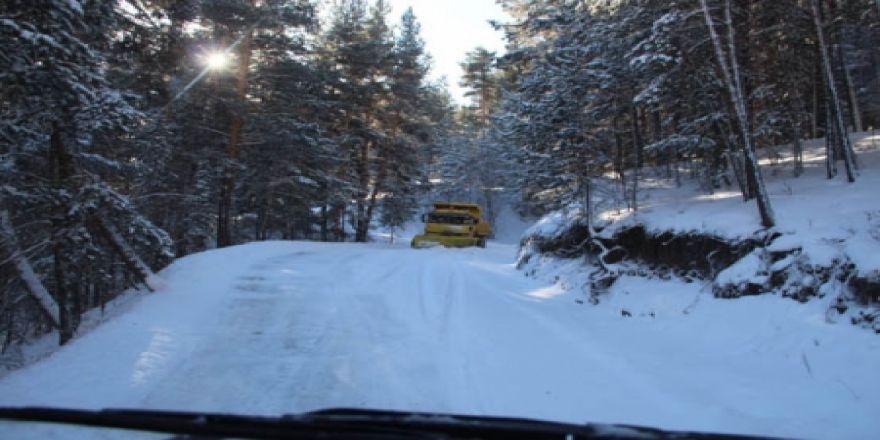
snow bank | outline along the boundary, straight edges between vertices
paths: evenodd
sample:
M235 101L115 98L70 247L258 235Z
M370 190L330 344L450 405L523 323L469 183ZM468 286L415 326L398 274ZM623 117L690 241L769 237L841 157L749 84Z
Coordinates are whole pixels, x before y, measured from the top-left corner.
M715 279L715 283L723 285L730 284L741 286L749 285L762 286L766 284L768 277L764 272L765 264L758 251L754 251L727 268L721 271Z
M827 252L821 246L831 240L838 240L843 244L842 250L855 259L864 259L864 270L880 269L880 262L868 257L880 254L880 240L877 233L880 216L880 201L875 190L880 187L880 153L875 146L880 136L873 137L868 133L856 133L853 137L861 167L857 182L850 184L841 177L830 180L825 177L823 149L820 142L810 141L805 144L805 173L799 178L790 177L790 170L771 165L765 160L763 164L772 204L777 216L777 231L803 239L806 246L816 245L818 252ZM646 180L641 186L646 190L638 213L608 211L598 216L614 221L612 229L625 227L634 223L645 225L654 231L690 232L695 231L736 239L751 237L761 228L755 202L744 203L739 193L733 188L708 194L688 183L677 189L668 179ZM857 246L850 248L852 243L861 243L868 248Z
M714 237L731 244L751 242L760 250L738 256L741 260L728 262L713 274L715 295L735 296L773 291L802 300L815 296L840 296L852 291L862 300L880 297L880 277L880 198L876 195L880 184L880 151L877 146L880 136L873 137L867 133L853 134L861 170L856 183L847 183L843 177L828 180L825 174L823 143L819 140L805 142L805 173L799 178L790 177L786 158L762 161L772 204L777 217L777 227L763 231L754 200L745 204L737 190L730 188L707 194L691 182L677 188L671 179L645 179L639 184L644 190L638 211L606 210L595 215L603 225L597 236L610 248L618 244L617 239L637 227L644 228L648 237L676 237L695 236ZM526 232L527 237L546 240L563 236L581 221L578 209L551 213ZM539 249L533 245L523 249L522 261L527 262ZM540 272L547 261L538 258L535 264L526 265L528 271ZM638 254L637 243L630 243L630 247L623 246L630 259ZM709 255L693 255L701 260Z
M523 232L523 238L533 237L546 238L550 238L558 236L564 231L583 222L583 209L579 204L574 204L565 209L548 213Z

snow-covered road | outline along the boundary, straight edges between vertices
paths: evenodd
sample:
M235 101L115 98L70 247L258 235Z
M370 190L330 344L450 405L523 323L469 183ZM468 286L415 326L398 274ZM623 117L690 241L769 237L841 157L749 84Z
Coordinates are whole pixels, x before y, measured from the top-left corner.
M722 302L700 293L698 284L621 278L610 303L594 306L578 304L576 294L526 278L511 265L516 248L491 242L488 249L432 249L415 251L402 246L273 242L246 245L184 257L162 273L168 285L131 303L128 309L42 361L0 379L0 406L44 405L95 409L113 407L196 410L259 414L291 413L330 407L359 407L517 416L575 422L609 422L649 425L668 428L820 438L872 438L880 433L880 378L880 337L847 325L826 325L820 309L770 296ZM11 426L0 424L0 437L15 432ZM623 306L634 316L620 316Z

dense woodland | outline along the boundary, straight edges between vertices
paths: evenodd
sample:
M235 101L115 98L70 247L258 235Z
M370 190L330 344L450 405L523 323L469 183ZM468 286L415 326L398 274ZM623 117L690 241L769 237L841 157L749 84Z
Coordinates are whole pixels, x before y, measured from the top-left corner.
M878 126L880 116L880 4L873 1L814 0L612 1L525 1L502 1L516 21L497 25L508 37L509 51L496 64L493 98L492 124L483 137L486 148L502 149L516 173L513 180L523 191L524 208L539 213L572 203L604 198L590 195L598 179L604 192L612 188L616 199L637 210L639 173L660 170L676 179L697 178L708 192L726 185L737 185L747 201L756 197L765 227L774 225L773 211L763 191L762 176L755 159L756 151L777 145L790 145L795 160L792 173L802 172L801 139L828 136L828 177L836 177L839 163L849 181L855 180L857 163L846 133ZM682 162L687 164L688 176L680 176Z
M83 311L102 305L133 283L149 283L150 273L178 257L213 247L264 239L365 240L372 221L395 226L412 216L431 145L451 111L445 88L426 82L428 62L416 17L408 10L394 27L386 3L351 0L333 4L322 27L316 4L308 1L205 0L151 1L82 0L4 1L0 3L2 102L0 121L0 166L2 170L2 297L0 308L4 347L57 326L63 343L73 336ZM219 50L231 55L231 64L210 70L205 63Z
M800 139L826 136L828 178L858 179L858 164L847 134L880 124L880 4L874 0L498 0L513 19L493 25L507 38L508 50L503 56L477 47L461 60L470 103L456 107L442 83L428 81L430 60L411 9L397 19L382 0L340 0L322 3L305 0L0 0L0 277L0 347L6 349L56 328L62 345L75 335L82 316L135 284L156 288L152 273L176 258L214 247L267 239L367 241L372 226L398 227L413 217L421 200L438 196L498 204L497 193L517 193L521 212L536 215L579 201L593 214L594 204L609 199L638 210L639 179L652 172L699 180L707 191L734 185L760 210L763 226L774 225L771 201L766 195L756 156L769 146L789 144L795 159L791 172L800 173ZM211 69L206 61L219 50L230 55L231 64Z

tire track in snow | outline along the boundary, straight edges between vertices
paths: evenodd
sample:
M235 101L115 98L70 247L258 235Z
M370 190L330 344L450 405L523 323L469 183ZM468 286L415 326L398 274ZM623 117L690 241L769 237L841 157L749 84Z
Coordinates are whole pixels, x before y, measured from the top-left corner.
M55 405L85 408L155 408L267 414L291 413L338 406L519 416L574 422L624 422L682 429L701 429L798 437L814 432L816 436L866 438L877 431L877 381L860 380L857 401L836 379L872 378L877 370L876 337L845 327L814 324L798 305L765 298L742 299L734 303L700 303L715 311L662 321L625 319L599 309L572 305L571 296L549 297L545 285L523 277L510 263L515 249L490 243L488 250L411 249L372 245L275 242L232 247L183 258L162 273L169 284L42 361L0 379L0 403L7 405ZM731 317L730 322L749 324L748 328L718 328L717 316ZM806 349L813 373L808 376L800 363ZM27 435L51 439L52 430Z
M472 333L477 330L471 324L472 316L468 307L468 300L471 295L479 295L480 293L468 289L467 277L468 273L461 261L455 261L451 275L452 284L451 293L451 303L450 324L447 329L451 334L452 343L450 347L450 353L457 353L457 368L461 393L458 397L459 407L466 401L465 411L478 414L484 412L484 403L483 390L478 379L471 368L479 359L479 353L475 353L472 341Z
M205 338L196 350L168 374L166 380L156 386L143 400L142 406L152 408L199 410L231 410L252 413L263 407L272 393L265 392L277 387L291 374L292 366L285 355L294 349L283 336L289 329L289 322L286 318L290 310L285 297L296 293L282 289L284 281L291 277L277 275L290 272L291 260L302 258L305 253L297 252L250 265L248 272L236 278L240 283L232 285L234 292L227 302L227 307L216 317L221 327L211 338ZM224 402L229 394L238 396L234 402ZM231 352L240 354L238 358L229 356Z

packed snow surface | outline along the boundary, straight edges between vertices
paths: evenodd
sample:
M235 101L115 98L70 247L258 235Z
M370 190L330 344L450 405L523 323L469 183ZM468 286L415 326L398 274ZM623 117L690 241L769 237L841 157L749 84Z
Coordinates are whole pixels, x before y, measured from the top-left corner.
M0 378L0 406L38 405L83 408L138 408L276 415L336 406L514 416L572 422L602 422L647 425L663 428L815 438L876 438L880 431L880 378L880 338L854 326L826 324L824 303L802 304L770 295L732 301L715 299L698 284L622 277L603 306L580 304L582 294L526 278L511 265L516 247L492 242L488 248L411 250L403 245L264 242L217 250L182 258L160 274L167 282L158 292L142 295L129 309L76 339L44 360ZM57 426L26 427L0 423L0 438L67 438L81 435Z

